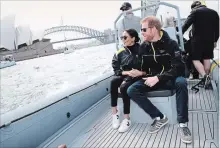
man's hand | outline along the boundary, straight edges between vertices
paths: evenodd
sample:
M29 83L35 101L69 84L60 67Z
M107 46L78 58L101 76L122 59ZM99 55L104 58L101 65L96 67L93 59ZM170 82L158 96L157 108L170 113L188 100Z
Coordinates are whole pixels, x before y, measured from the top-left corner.
M218 47L217 46L217 43L215 41L214 43L214 48Z
M144 84L150 87L153 87L157 82L158 84L159 80L157 76L153 76L155 77L150 77L144 78L142 79L146 81L145 82Z

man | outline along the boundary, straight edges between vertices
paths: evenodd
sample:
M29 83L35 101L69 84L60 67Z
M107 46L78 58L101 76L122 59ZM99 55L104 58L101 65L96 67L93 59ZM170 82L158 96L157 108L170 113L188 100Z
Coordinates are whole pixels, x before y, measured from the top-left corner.
M167 89L172 88L172 82L176 81L175 82L176 90L177 108L179 127L180 135L183 142L187 143L191 143L192 139L190 131L187 126L188 118L188 92L186 80L182 77L179 77L184 70L183 66L175 56L175 51L179 50L178 44L168 36L168 35L165 31L161 30L161 24L159 20L153 16L145 18L141 21L142 29L141 29L144 41L141 45L140 50L140 57L150 55L154 56L156 64L157 62L159 67L153 67L148 71L144 71L146 72L136 70L135 74L138 76L143 76L144 78L136 82L128 88L127 92L131 99L139 105L145 112L149 114L154 121L150 126L149 133L156 133L164 126L168 123L168 118L155 107L145 95L145 92L152 90L159 89L157 88L163 89ZM161 67L162 63L158 63L155 57L163 55L165 54L171 56L171 61L170 68L165 70L166 71L161 71ZM140 63L144 67L146 63ZM149 65L152 63L147 63Z
M191 12L184 24L182 28L183 34L187 31L187 30L192 24L192 39L191 43L192 47L192 54L191 52L192 61L195 67L199 73L203 78L201 82L199 83L206 87L209 81L210 80L209 75L211 64L210 59L213 59L214 55L213 54L214 46L215 48L219 37L219 16L217 12L213 10L208 8L203 4L199 1L195 1L191 6L192 11ZM203 64L199 61L202 60Z
M126 12L126 11L130 10L132 9L132 5L130 3L126 2L124 2L120 8L121 11L127 13L126 14L122 19L117 22L116 27L118 31L119 46L119 50L122 46L123 48L120 38L121 37L123 32L125 31L123 30L130 29L134 29L139 33L141 28L140 23L141 18L137 16L134 16L133 12Z

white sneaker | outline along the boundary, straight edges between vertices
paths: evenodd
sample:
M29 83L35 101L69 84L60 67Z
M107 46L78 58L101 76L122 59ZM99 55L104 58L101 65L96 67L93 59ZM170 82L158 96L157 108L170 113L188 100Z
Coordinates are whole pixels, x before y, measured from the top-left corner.
M112 127L113 129L117 129L120 125L120 121L119 116L120 115L119 110L118 110L116 114L112 115Z
M131 120L125 119L124 119L121 124L118 130L120 133L126 132L131 126Z

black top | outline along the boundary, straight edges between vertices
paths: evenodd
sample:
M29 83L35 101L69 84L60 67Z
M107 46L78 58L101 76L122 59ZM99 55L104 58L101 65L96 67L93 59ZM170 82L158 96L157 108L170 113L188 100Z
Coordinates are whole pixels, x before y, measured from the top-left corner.
M131 51L131 53L135 55L138 54L138 49L139 51L138 47L139 49L139 44L138 43L134 44L135 45L124 47L127 48Z
M127 47L122 48L117 51L114 55L112 61L112 65L114 72L116 76L120 76L122 75L122 71L128 71L134 69L140 69L138 61L138 53L140 45L137 43L136 42L133 46Z
M145 71L147 75L153 76L157 76L159 79L160 80L165 81L170 80L174 80L177 76L181 75L179 73L180 67L182 67L180 59L175 56L175 51L179 51L179 49L178 45L176 41L172 40L166 32L162 30L163 34L161 38L161 39L156 42L151 42L153 43L147 42L145 42L140 45L140 50L139 57L141 58L140 61L141 69ZM169 63L171 64L167 66L165 66L166 65L168 65L158 60L157 59L158 56L163 56L161 55L166 55L170 56L170 61L166 62ZM155 54L156 61L154 60L153 62L155 63L149 62L151 63L143 63L143 57L149 55L154 56ZM152 67L148 70L147 70L143 67ZM148 64L147 66L142 64ZM164 64L164 69L163 68L162 64L163 66ZM155 66L152 65L157 65Z
M190 15L189 15L182 28L183 34L192 24L192 41L202 41L217 42L219 37L219 16L217 12L204 6L201 7L196 9L192 11Z

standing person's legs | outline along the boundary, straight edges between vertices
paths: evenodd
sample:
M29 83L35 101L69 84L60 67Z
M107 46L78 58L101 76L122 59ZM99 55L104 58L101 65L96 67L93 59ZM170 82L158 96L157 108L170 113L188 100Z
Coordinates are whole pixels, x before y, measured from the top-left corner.
M195 42L192 41L192 54L191 52L192 56L192 60L193 64L198 72L199 72L200 76L201 74L203 78L206 74L204 67L200 60L202 59L203 61L202 56L203 58L204 47L202 47L202 43L198 42L199 41Z
M207 75L209 75L210 71L211 63L210 59L205 59L203 60L204 66L204 68Z
M204 79L205 83L204 85L205 89L212 87L211 86L211 79L209 75L211 66L211 62L210 60L214 58L214 52L213 54L214 47L214 43L210 42L205 44L207 45L205 46L206 50L204 52L203 59L204 67L206 74L205 78L204 76L205 81Z
M159 111L151 102L147 97L145 94L146 92L151 90L152 89L156 89L161 84L156 84L155 86L151 88L144 84L144 80L139 80L130 86L127 91L129 96L130 96L133 101L138 104L138 106L144 110L145 112L149 114L154 121L151 125L151 126L148 132L151 133L155 133L157 132L164 126L168 123L168 118Z
M186 79L182 77L178 77L175 82L176 92L176 96L177 114L177 119L179 123L179 130L180 136L182 141L186 143L190 143L192 142L192 138L191 133L188 127L187 128L188 116L188 94L187 83Z
M203 55L203 59L204 67L206 74L209 75L211 66L211 61L209 60L214 58L214 52L213 54L214 47L214 43L210 42L207 42L205 46L205 50Z
M193 63L195 67L202 76L203 77L201 81L192 88L195 89L195 86L200 85L203 87L208 88L210 83L210 79L209 74L211 64L209 60L213 58L213 55L214 43L207 41L202 41L198 42L192 42L193 52L192 50L192 55ZM204 65L199 61L198 61L199 59L203 61Z
M196 69L199 73L201 75L202 75L203 78L206 74L203 64L199 61L201 60L193 60L193 63Z

